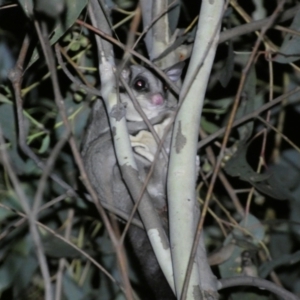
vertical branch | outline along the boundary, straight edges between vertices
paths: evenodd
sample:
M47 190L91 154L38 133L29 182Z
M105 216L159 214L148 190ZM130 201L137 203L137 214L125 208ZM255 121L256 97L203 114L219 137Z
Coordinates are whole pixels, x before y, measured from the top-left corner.
M180 102L183 102L176 119L172 142L168 182L168 192L170 227L170 234L176 292L179 297L184 297L183 292L183 288L189 259L195 235L195 230L200 213L199 208L196 202L195 187L196 177L196 162L198 133L203 103L206 89L216 51L224 4L223 0L214 2L204 1L202 3L194 47L189 67L180 95ZM196 299L202 294L211 293L211 296L215 298L217 289L216 282L208 264L203 239L198 246L197 258L193 261L193 267L190 276L190 281L187 290L187 299ZM199 287L199 294L195 293L195 286Z
M114 72L113 53L112 46L109 44L106 49L102 47L103 39L97 38L97 42L99 57L99 68L102 86L101 89L102 96L108 113L110 126L114 130L113 138L116 155L124 181L134 201L138 201L143 187L143 184L139 178L138 169L136 165L132 150L127 127L125 115L126 113L125 108L118 100L116 90L116 81ZM154 207L149 195L146 190L139 206L138 210L157 258L170 285L174 291L174 286L172 274L172 268L170 256L170 250L168 240L160 219ZM98 1L92 0L90 3L89 13L94 26L100 28L107 33L110 33L110 29L103 12L99 5Z
M150 60L152 60L157 57L169 46L170 40L170 32L168 16L169 4L167 0L162 1L142 0L141 3L143 20L144 28L148 26L153 23L152 27L148 31L145 38L145 41ZM171 52L171 53L156 63L162 70L176 63L176 57L175 52ZM156 20L154 24L152 20ZM158 15L160 17L157 19Z

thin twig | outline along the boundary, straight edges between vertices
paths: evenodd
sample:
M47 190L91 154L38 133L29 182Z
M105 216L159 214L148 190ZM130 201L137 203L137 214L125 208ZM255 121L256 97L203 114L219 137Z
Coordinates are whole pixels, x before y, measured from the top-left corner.
M224 31L220 34L219 43L222 43L229 40L245 34L255 32L253 31L259 30L268 24L270 20L271 16L270 17L260 20L249 22L251 23L241 25L228 30ZM298 11L300 7L299 3L297 5L289 9L285 10L282 14L278 19L277 22L283 22L288 20L294 17Z
M173 91L174 93L179 94L179 89L166 75L166 74L157 67L149 60L137 52L133 50L129 49L127 49L125 45L115 39L109 35L98 29L80 20L77 20L76 23L82 26L83 26L97 34L106 40L111 42L119 47L125 51L127 51L131 54L137 57L155 71L168 85Z
M239 200L230 183L222 171L221 170L218 174L218 176L220 180L225 188L233 203L238 213L242 216L245 214L244 209L241 204ZM212 149L211 147L206 147L206 153L209 160L213 167L214 167L216 163L216 159ZM202 140L207 136L205 132L201 129L200 130L200 136Z
M29 224L30 231L34 242L36 254L39 262L42 275L44 280L45 288L45 300L52 300L53 298L51 287L50 273L48 267L41 240L40 236L35 223L36 214L31 211L28 200L23 190L20 185L19 181L12 168L7 153L3 147L2 152L3 162L9 174L10 179L13 183L14 187L22 206L24 210L28 216ZM9 78L11 81L15 92L16 102L20 102L17 106L17 114L23 122L19 123L19 136L25 137L25 129L23 117L22 100L20 90L21 92L22 77L23 67L24 63L30 43L29 35L26 35L24 39L22 47L17 61L14 69L9 72ZM4 148L4 142L1 129L0 137L0 143Z
M0 237L0 241L8 235L15 229L19 227L24 224L27 220L26 218L21 218L13 223L13 224L8 225L6 229L1 231ZM38 213L63 200L68 196L67 194L63 194L46 203L42 206L39 208Z
M53 235L54 236L70 246L90 261L104 274L115 284L122 290L122 288L119 284L117 280L101 265L87 253L71 242L47 226L42 223L38 221L35 221L36 225L37 225ZM27 215L9 207L1 203L0 202L0 207L13 212L19 215L20 217L28 219Z
M9 76L14 90L15 96L15 100L17 113L18 125L18 137L19 145L22 151L37 164L37 166L43 170L45 166L44 164L30 148L26 142L26 135L25 130L26 126L24 124L23 105L23 101L21 93L22 75L23 65L29 46L30 39L27 35L24 40L24 47L21 49L20 56L16 65L16 68L10 71ZM74 189L54 173L51 173L50 176L53 180L65 189L70 196L78 196Z
M101 92L98 90L94 88L80 82L77 78L73 76L66 66L62 59L61 53L63 53L65 56L64 50L58 45L60 44L56 44L55 47L55 51L58 62L64 72L69 79L75 84L78 89L83 89L87 92L93 95L98 95L96 96L101 97Z
M92 88L92 86L85 77L83 73L81 71L78 66L68 55L64 48L60 47L59 48L60 51L67 61L73 68L78 75L78 76L85 85L86 86L90 88ZM55 46L57 45L59 44L55 44ZM88 50L88 47L87 48Z
M56 285L55 296L55 300L61 300L62 296L62 291L63 273L64 269L66 260L65 258L61 258L59 261L59 265L57 274L56 279ZM74 215L74 209L69 209L68 214L67 221L66 219L67 224L65 230L65 239L70 240L70 238L72 226Z
M300 148L285 135L272 125L268 122L259 116L257 116L257 120L258 119L268 127L275 131L278 135L279 135L289 144L296 150L300 153Z
M30 232L34 243L35 249L36 254L38 259L40 268L44 282L45 288L45 300L52 300L53 298L51 286L50 272L49 271L48 266L40 236L38 230L36 226L36 221L32 213L29 205L29 201L26 196L24 191L21 187L21 185L14 171L11 166L10 160L6 150L1 127L0 125L0 154L2 162L7 172L12 183L17 196L27 216L29 224Z
M287 98L295 94L300 91L300 87L298 87L286 93L263 105L258 109L250 113L249 113L237 120L232 123L232 128L242 124L247 121L258 116L258 115L276 105L277 105L283 101ZM211 142L215 139L221 135L225 133L226 127L224 127L211 134L206 138L198 142L198 149L202 148L203 147L207 144Z
M41 177L38 184L33 206L33 214L36 215L40 207L43 193L46 186L48 176L50 175L54 164L62 148L68 140L70 133L67 129L66 131L62 137L55 146L52 150L50 155L46 163Z

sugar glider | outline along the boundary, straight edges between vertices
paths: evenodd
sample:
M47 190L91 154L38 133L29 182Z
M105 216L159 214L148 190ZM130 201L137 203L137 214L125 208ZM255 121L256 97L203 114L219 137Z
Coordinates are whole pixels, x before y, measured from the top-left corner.
M133 202L122 178L113 147L112 134L110 129L106 111L102 99L98 99L93 107L90 121L83 144L82 151L83 160L90 180L97 193L101 203L109 203L119 210L129 214L133 206ZM121 74L131 89L141 108L155 129L159 137L162 137L164 130L170 119L170 115L176 106L175 101L168 101L164 83L156 75L146 68L139 65L131 65L122 71ZM157 146L152 134L148 129L141 116L134 106L131 99L124 89L120 84L120 101L126 106L126 117L131 143L141 180L145 180L153 159ZM145 284L148 284L153 293L148 299L176 299L161 271L145 231L133 225L129 229L128 236L134 252L137 257L145 278ZM156 163L153 174L147 186L147 190L160 217L166 230L168 230L166 192L167 161L165 156L160 155ZM173 81L177 81L181 75L183 64L178 64L164 72ZM164 147L168 154L171 141L171 129L164 143Z

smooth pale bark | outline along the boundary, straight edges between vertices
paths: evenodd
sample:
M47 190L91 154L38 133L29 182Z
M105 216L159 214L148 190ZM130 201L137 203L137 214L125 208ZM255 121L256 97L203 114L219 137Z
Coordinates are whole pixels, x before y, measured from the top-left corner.
M171 246L176 292L178 299L181 295L186 272L192 246L195 236L195 230L200 214L195 192L196 172L196 162L198 135L201 115L206 90L218 42L220 27L224 5L224 1L202 1L202 3L193 51L187 74L180 93L180 100L184 99L175 122L172 141L168 181L168 192ZM217 282L208 265L203 239L200 239L197 254L195 258L187 293L187 299L197 299L208 292L213 294L213 298L217 293Z
M99 70L101 81L101 93L108 113L110 125L113 133L114 144L116 155L124 181L134 201L138 201L144 183L139 179L138 169L133 154L129 137L125 115L125 108L118 100L116 90L116 80L114 70L114 61L112 45L99 37L96 38L99 54ZM138 211L146 230L157 259L172 289L174 290L174 284L171 261L165 258L170 256L170 251L168 239L162 225L162 223L154 207L149 195L146 190L139 205ZM97 0L91 0L89 12L93 25L98 28L111 35L111 31L103 12Z

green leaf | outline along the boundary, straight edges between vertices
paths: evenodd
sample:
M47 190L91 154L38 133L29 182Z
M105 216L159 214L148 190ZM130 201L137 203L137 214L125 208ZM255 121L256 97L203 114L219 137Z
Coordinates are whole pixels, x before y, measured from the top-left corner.
M17 280L15 280L14 285L14 293L18 295L24 291L24 289L28 287L32 280L32 278L39 266L39 263L36 257L36 253L30 253L28 256L23 258L22 268L20 268L18 273L17 276Z
M215 132L220 128L217 126L213 123L209 121L203 116L202 115L201 122L201 126L205 132L208 132L206 133L210 134Z
M0 105L0 123L4 137L12 144L12 147L15 147L17 143L16 122L13 105L10 103L5 103ZM7 99L4 97L3 95L4 99Z
M262 105L264 100L262 96L256 98L256 85L257 81L255 68L252 66L249 71L248 76L245 83L243 91L240 105L237 111L235 119L239 119L245 115L254 111ZM254 121L250 121L243 125L238 127L240 138L241 141L245 141L251 136L253 129Z
M57 25L54 31L54 35L51 38L50 42L53 44L57 42L59 38L63 36L66 31L73 25L78 17L81 13L84 8L87 4L89 0L66 0L66 11L65 20L64 24L61 23Z
M29 159L25 160L23 158L20 154L18 147L17 132L16 123L17 121L15 117L14 108L11 103L5 103L0 105L0 125L2 129L4 137L10 142L10 144L7 150L12 165L15 171L19 174L30 174L34 172L34 171L38 169L36 165L33 161ZM29 125L28 118L24 118L24 122L23 126L25 127L25 133Z
M33 16L34 3L33 0L20 0L18 1L21 6L23 9L26 15L30 18Z
M31 275L32 277L34 271L37 267L36 258L30 257L29 259L30 253L31 248L32 250L32 244L31 240L27 237L22 239L17 242L17 244L12 247L12 251L9 251L8 254L0 268L0 292L1 292L10 287L14 285L27 286L25 285L29 283L20 279L27 276L27 280L31 280ZM28 274L24 274L25 268L29 271L32 270Z
M171 34L173 34L175 30L177 27L179 19L181 6L181 1L177 1L176 5L173 4L174 8L170 9L168 13L169 25ZM169 0L168 2L169 6L173 1Z
M221 109L227 110L231 104L232 104L234 99L232 98L234 97L229 97L227 98L223 98L216 100L212 100L208 102L208 104Z
M42 144L38 152L40 154L44 153L48 150L50 142L50 136L47 134L43 139Z
M228 175L235 177L239 177L240 179L248 182L252 185L259 191L270 196L270 197L281 200L293 199L292 195L289 191L286 186L282 185L276 176L271 172L267 172L262 174L256 173L248 163L246 157L249 144L243 144L242 141L239 145L238 149L226 164L224 169Z
M53 257L62 258L68 257L75 258L80 257L81 255L78 251L71 246L60 239L50 234L45 235L47 236L43 236L42 241L45 253L49 256Z
M236 228L228 235L223 244L226 246L232 243L236 245L231 257L231 258L219 266L223 278L237 275L237 271L240 266L240 261L235 259L245 250L251 250L256 249L259 244L263 239L265 235L265 230L263 226L259 220L254 216L249 214L238 224L243 228L245 228L247 232L248 232L252 235L250 237L248 233L242 231L239 227Z
M45 15L53 19L57 19L62 17L64 12L66 8L66 0L50 0L52 1L46 0L36 0L35 3L35 11L36 11Z
M67 111L70 124L72 128L72 132L75 137L79 140L82 136L83 132L86 127L90 111L90 108L86 105L87 104L82 102L78 103L74 102L74 101L71 94L68 94L66 99L65 100L65 106ZM56 134L58 138L62 137L65 131L60 114L57 114L56 123Z
M287 33L280 48L277 55L272 59L276 62L285 64L288 63L294 62L300 59L300 36L295 34L293 34ZM295 16L291 25L290 28L291 29L295 31L300 31L300 9Z
M63 292L67 300L80 300L87 299L86 296L87 296L79 285L75 283L73 279L72 280L66 272L64 277L63 275Z
M300 241L300 226L299 222L300 218L300 154L297 150L293 149L288 149L283 152L277 164L270 166L270 172L272 172L276 178L279 183L283 186L289 191L290 198L290 213L291 229L293 233L293 237Z
M291 254L282 254L276 259L273 258L273 259L274 260L265 262L261 267L259 273L261 278L266 278L269 274L271 272L276 268L282 266L284 266L296 264L300 262L300 251L296 251L295 253Z
M85 0L66 0L65 3L66 7L65 8L65 13L63 21L63 23L61 19L57 18L56 21L56 26L55 24L54 29L50 34L51 38L50 39L50 44L52 45L56 43L68 30L73 25L80 14L89 1ZM33 64L39 57L39 52L35 49L33 54L29 63L29 66Z
M229 42L228 49L228 53L227 58L225 62L224 68L221 71L219 80L223 88L227 87L228 84L232 77L234 68L234 55L233 44L231 40Z
M242 266L242 258L244 251L248 251L251 253L257 251L259 243L262 241L265 235L265 231L264 227L261 223L255 216L249 214L238 224L243 228L247 230L251 235L250 237L248 233L244 232L237 227L228 235L224 242L224 246L231 244L234 245L234 249L228 259L219 265L219 270L222 278L245 275L244 272L246 272L246 268L248 268L247 272L248 271L257 272L257 268L250 258L250 260L246 267ZM257 293L247 292L233 292L229 298L235 300L246 299L255 299L264 300L269 298L257 291Z

